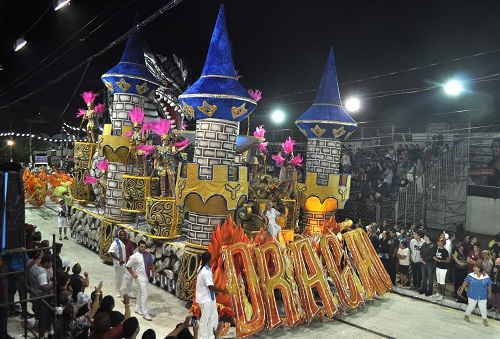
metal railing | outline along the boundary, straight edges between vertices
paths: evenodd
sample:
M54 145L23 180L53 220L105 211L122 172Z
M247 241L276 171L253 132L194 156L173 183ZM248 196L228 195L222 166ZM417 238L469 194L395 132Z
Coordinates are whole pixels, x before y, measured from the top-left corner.
M404 189L400 191L397 197L395 207L395 220L406 223L425 217L426 213L426 207L442 209L445 214L443 219L447 220L447 214L459 211L457 208L452 208L451 205L458 205L466 202L466 194L456 194L452 197L449 196L448 188L450 188L450 184L465 180L467 177L467 169L469 153L469 139L465 138L452 146L444 152L440 153L438 158L431 162L429 166L421 177L417 178ZM463 221L465 221L465 215L463 215Z
M467 188L467 196L485 197L487 198L500 199L500 187L489 186L473 185L468 185Z

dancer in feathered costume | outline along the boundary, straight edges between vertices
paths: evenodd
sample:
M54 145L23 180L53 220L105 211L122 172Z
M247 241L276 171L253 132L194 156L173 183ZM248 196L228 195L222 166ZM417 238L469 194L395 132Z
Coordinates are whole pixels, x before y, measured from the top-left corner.
M282 145L283 152L285 156L283 158L282 152L279 152L278 155L273 155L272 158L280 168L279 180L283 186L284 194L283 198L289 199L293 189L292 182L292 175L295 170L295 166L301 166L303 160L302 155L298 154L294 156L293 152L295 141L288 137Z
M170 196L174 197L175 177L177 162L175 159L175 155L183 150L188 146L189 142L187 139L178 143L174 143L173 138L169 134L171 123L172 122L168 120L161 119L153 124L152 124L151 129L160 135L162 144L155 147L154 156L154 168L158 171L158 175L160 178L161 192L161 196L166 196L166 177L168 177L169 187L169 192Z
M130 137L130 147L134 147L136 152L136 161L138 176L147 175L148 170L147 165L147 155L149 154L148 149L146 144L148 139L148 131L143 128L148 125L145 123L143 127L144 112L143 109L139 107L135 107L134 109L128 112L130 118L133 124L133 131L126 133L126 137Z
M97 113L105 112L106 108L106 104L97 104L94 108L94 103L95 99L98 95L97 93L89 92L85 92L81 94L81 95L87 105L87 110L83 109L79 109L79 113L77 113L77 117L83 117L82 122L87 120L87 124L86 128L87 134L87 141L93 143L98 142L95 134L95 129L98 125Z

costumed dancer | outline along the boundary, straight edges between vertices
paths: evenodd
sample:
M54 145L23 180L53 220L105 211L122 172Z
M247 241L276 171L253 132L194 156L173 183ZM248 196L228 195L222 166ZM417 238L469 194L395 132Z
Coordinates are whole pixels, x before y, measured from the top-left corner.
M283 186L283 190L284 194L283 198L289 199L293 189L292 180L293 173L295 170L295 166L301 166L303 159L299 153L294 157L293 150L295 141L288 137L286 141L282 145L283 151L285 155L285 158L280 151L275 157L273 154L272 158L280 168L279 179Z
M98 125L97 113L105 112L106 108L106 104L99 104L94 107L94 103L95 99L98 95L97 93L89 92L85 92L81 94L81 95L87 105L87 110L83 109L79 109L79 114L78 112L77 117L82 117L82 123L87 119L87 124L86 128L87 134L87 141L93 143L97 142L97 139L95 135L95 129Z
M136 161L138 176L147 175L147 154L148 147L144 147L148 139L148 135L143 128L141 129L144 117L144 113L143 109L139 107L135 107L134 109L128 112L130 118L133 124L133 131L127 133L125 136L130 138L130 147L135 147L136 157Z
M177 166L177 162L175 159L175 155L183 150L188 146L189 142L187 139L183 141L174 144L172 138L169 134L171 123L172 122L168 120L161 119L151 126L151 127L155 132L161 136L161 146L156 146L154 153L154 168L158 171L158 175L160 178L161 196L166 196L166 179L168 176L169 190L170 196L174 197L175 179L175 175Z
M264 152L267 152L266 145L267 147L267 142L262 142L260 143L249 151L248 159L248 163L250 166L251 172L250 176L251 180L255 178L257 174L259 166L259 160L265 157ZM257 127L253 134L256 137L260 138L264 138L266 131L262 125Z
M268 221L267 227L267 231L276 239L278 234L281 230L281 227L277 224L276 219L282 215L284 215L272 207L272 202L270 201L266 203L266 208L262 211L261 215L264 217L267 217Z

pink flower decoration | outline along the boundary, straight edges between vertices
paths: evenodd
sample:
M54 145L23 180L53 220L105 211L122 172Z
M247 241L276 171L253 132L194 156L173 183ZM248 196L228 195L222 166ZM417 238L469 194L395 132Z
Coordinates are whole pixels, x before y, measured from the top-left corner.
M183 122L182 125L182 129L185 130L187 129L188 124L185 122Z
M88 175L89 174L84 174L84 184L96 184L98 181L99 180L95 178Z
M278 154L279 155L273 155L272 158L276 163L279 167L283 167L283 165L285 160L282 156L280 151Z
M78 111L78 112L76 116L77 118L82 117L86 114L86 111L85 110L80 108Z
M249 95L256 101L258 102L262 97L262 92L257 89L255 90L249 89L251 90L248 90Z
M145 151L146 154L145 155L147 156L153 153L155 147L152 145L140 145L135 147L137 148L135 149Z
M266 153L268 152L266 147L267 147L268 142L262 142L261 144L260 142L258 146L262 152Z
M96 113L100 113L106 111L107 108L105 104L101 103L95 106L93 111Z
M257 127L253 134L256 137L263 138L266 132L266 131L263 127L263 125L259 125L261 126Z
M293 149L294 147L295 141L290 138L292 137L288 137L285 142L285 143L282 144L282 147L285 153L288 154L293 153Z
M177 148L181 148L189 144L189 140L187 139L184 140L176 143L175 142L175 147Z
M132 137L133 133L133 131L129 131L125 133L125 137L130 139Z
M93 93L92 91L88 92L83 92L81 95L86 104L93 103L95 99L98 95L97 93Z
M107 160L108 159L102 159L104 160L100 160L97 164L97 168L101 171L107 171L109 166L109 164Z
M298 154L292 158L289 162L291 164L295 166L302 166L302 163L303 159L300 154Z

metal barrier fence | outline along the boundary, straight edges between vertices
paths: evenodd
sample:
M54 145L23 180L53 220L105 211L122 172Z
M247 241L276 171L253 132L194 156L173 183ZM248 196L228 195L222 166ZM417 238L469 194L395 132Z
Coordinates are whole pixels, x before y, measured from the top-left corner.
M377 222L377 224L381 223L383 220L392 221L394 220L394 205L391 201L387 204L360 204L350 199L345 205L344 210L337 210L335 217L338 222L344 221L346 219L350 219L356 221L360 219L364 223Z
M469 185L467 187L467 195L470 196L483 197L496 199L500 199L500 187L489 186Z

